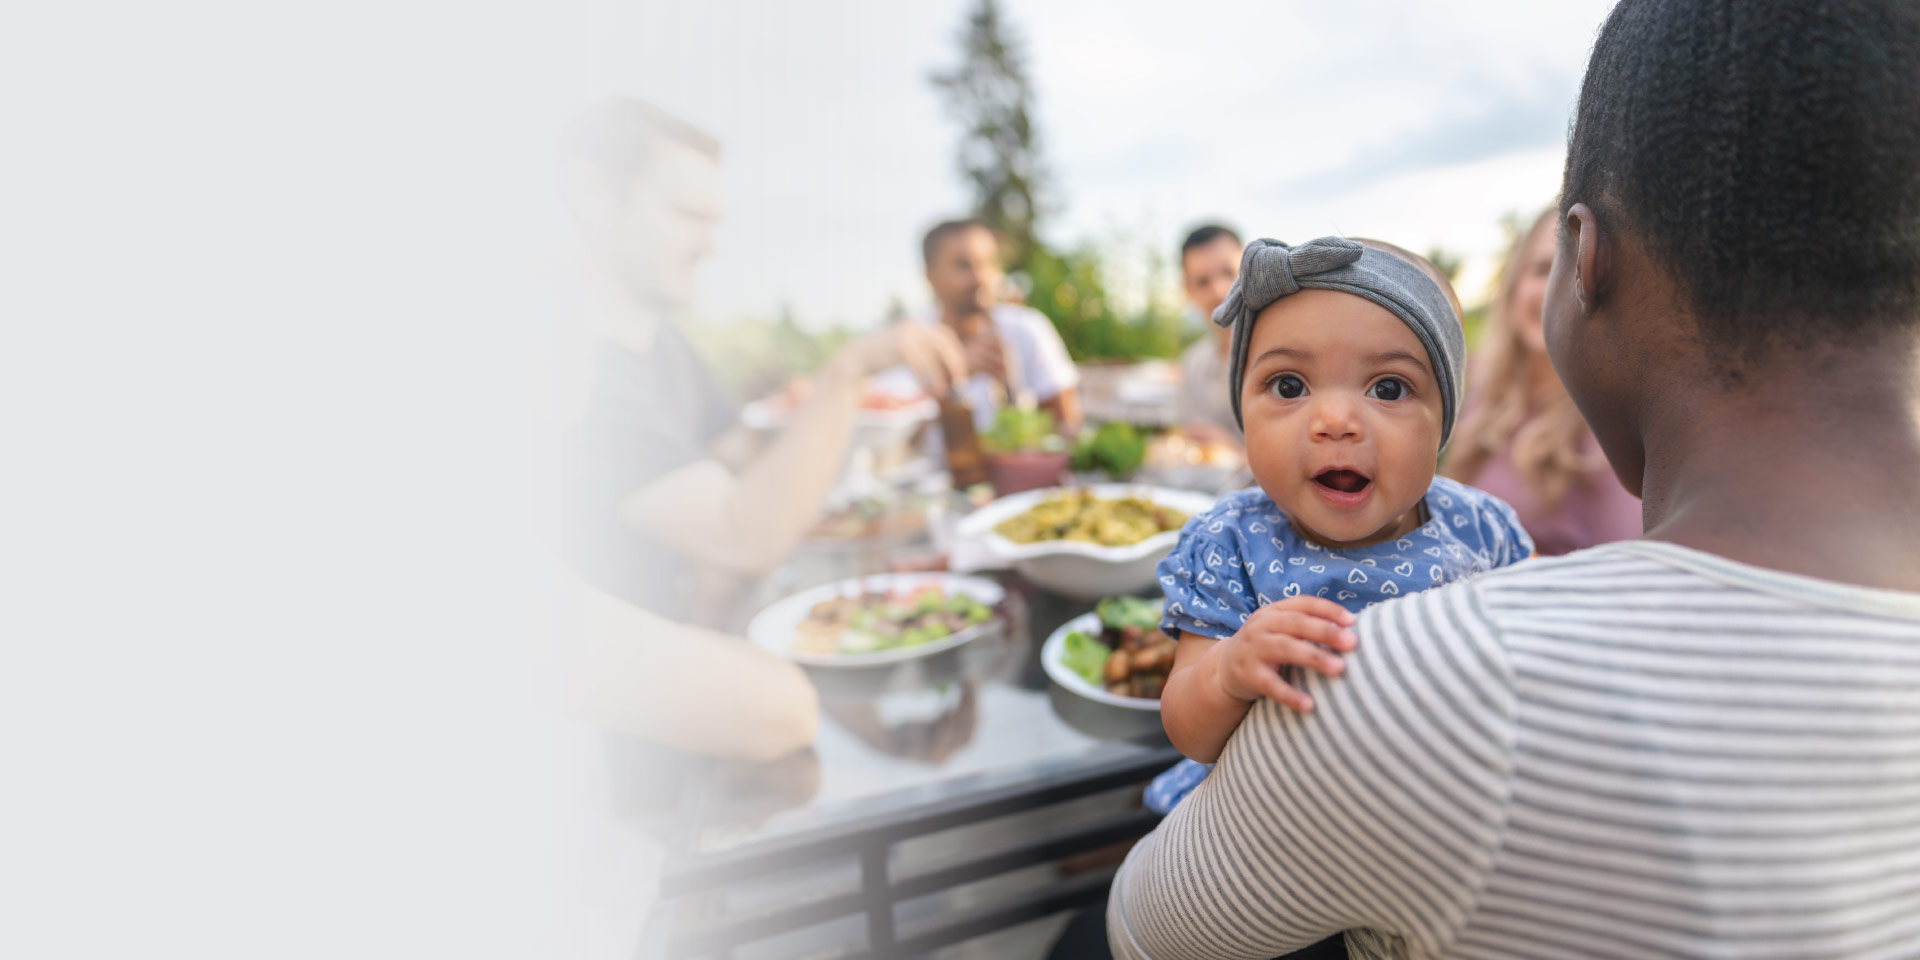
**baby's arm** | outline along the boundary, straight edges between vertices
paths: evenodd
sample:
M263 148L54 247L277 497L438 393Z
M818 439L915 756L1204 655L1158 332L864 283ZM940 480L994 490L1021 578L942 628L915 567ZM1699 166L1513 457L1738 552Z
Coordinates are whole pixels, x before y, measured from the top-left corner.
M1215 761L1255 699L1264 696L1303 712L1312 710L1312 699L1283 680L1279 671L1288 664L1309 667L1332 677L1344 671L1343 661L1328 650L1346 653L1355 649L1354 615L1324 597L1291 597L1256 610L1234 635L1222 640L1181 631L1174 664L1162 695L1161 715L1170 740L1186 757L1206 764Z

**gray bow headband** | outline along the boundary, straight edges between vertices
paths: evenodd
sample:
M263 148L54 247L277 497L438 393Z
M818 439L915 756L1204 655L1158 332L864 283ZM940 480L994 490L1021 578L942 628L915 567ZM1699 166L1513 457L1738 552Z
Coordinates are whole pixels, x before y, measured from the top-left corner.
M1420 268L1398 256L1339 237L1323 237L1295 247L1270 239L1258 239L1245 248L1239 275L1226 300L1214 311L1213 322L1232 331L1229 390L1236 422L1244 426L1241 404L1242 383L1249 360L1247 354L1254 320L1260 311L1277 300L1306 288L1333 290L1362 297L1395 314L1412 329L1426 349L1439 384L1443 408L1441 445L1448 440L1464 390L1465 343L1461 323L1444 291Z

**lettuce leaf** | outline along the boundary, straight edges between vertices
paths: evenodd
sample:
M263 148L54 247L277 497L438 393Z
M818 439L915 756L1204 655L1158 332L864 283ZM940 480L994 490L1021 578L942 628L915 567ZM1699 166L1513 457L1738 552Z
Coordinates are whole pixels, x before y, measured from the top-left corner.
M1131 596L1116 596L1101 600L1096 606L1096 610L1104 626L1117 631L1129 626L1136 626L1144 630L1152 630L1160 624L1163 600L1158 598L1151 599Z
M1065 638L1062 662L1067 668L1078 674L1097 687L1103 685L1104 665L1112 650L1098 639L1083 632L1073 631Z

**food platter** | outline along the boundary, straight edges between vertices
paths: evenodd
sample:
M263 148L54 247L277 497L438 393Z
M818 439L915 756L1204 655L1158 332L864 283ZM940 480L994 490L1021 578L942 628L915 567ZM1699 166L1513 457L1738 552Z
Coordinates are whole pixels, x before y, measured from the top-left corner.
M1094 702L1127 710L1158 713L1160 706L1159 698L1126 695L1110 692L1106 687L1087 678L1067 663L1071 638L1074 634L1099 638L1105 628L1100 613L1090 612L1067 621L1054 631L1043 644L1041 652L1042 667L1052 681L1069 692Z
M1216 499L1210 494L1139 484L1097 484L1079 488L1047 488L1001 498L971 513L958 524L959 536L977 541L990 555L1008 564L1038 586L1077 599L1091 599L1149 589L1155 584L1154 567L1179 541L1179 529L1168 529L1126 545L1112 546L1067 539L1053 539L1019 544L995 531L997 526L1053 499L1085 491L1100 499L1134 498L1160 504L1191 516L1207 510Z
M806 590L771 604L750 621L746 635L755 646L807 666L829 668L874 667L923 658L1004 629L997 610L1006 595L1000 585L984 578L946 573L905 573L874 575L843 580ZM910 629L939 630L941 635L904 645L854 651L825 652L816 642L836 617L846 617L860 598L882 595L891 598L891 602L874 604L872 617L896 626L904 620ZM937 590L941 598L956 605L932 610L913 618L891 618L881 615L883 608L913 609L920 599ZM983 620L971 623L956 607L971 609L977 605L992 612Z

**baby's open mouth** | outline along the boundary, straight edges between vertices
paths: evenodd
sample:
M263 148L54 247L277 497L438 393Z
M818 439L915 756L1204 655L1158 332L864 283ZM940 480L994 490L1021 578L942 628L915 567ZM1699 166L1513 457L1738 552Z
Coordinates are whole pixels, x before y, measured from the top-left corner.
M1340 469L1325 471L1313 478L1315 482L1339 492L1350 494L1361 492L1370 482L1370 478L1351 470Z

